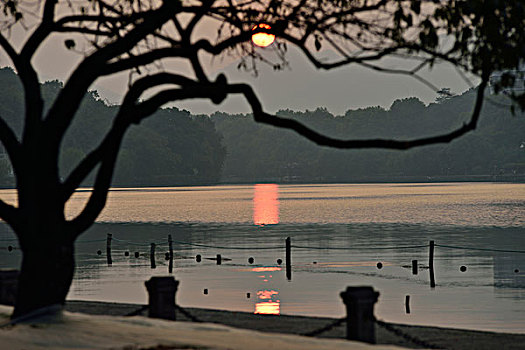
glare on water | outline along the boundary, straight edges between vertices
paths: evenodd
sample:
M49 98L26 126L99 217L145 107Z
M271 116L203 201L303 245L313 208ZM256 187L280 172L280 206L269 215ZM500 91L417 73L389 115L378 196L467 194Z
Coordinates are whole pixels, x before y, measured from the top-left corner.
M225 186L125 189L117 189L110 192L108 204L97 221L104 222L164 222L249 223L263 215L268 219L285 223L397 223L475 226L525 226L525 184L473 183L448 183L444 184L387 184L285 185ZM89 195L89 191L76 192L67 209L70 217L79 212Z
M163 258L167 248L166 237L171 233L175 242L175 277L181 281L176 301L184 306L245 311L264 314L291 314L341 317L345 312L338 293L351 285L371 285L381 293L376 309L377 317L394 322L525 333L525 254L455 249L437 246L435 256L436 289L428 286L428 247L402 249L407 246L427 246L429 240L448 246L525 250L525 184L456 183L452 184L260 185L125 189L115 189L110 192L108 203L97 223L77 241L77 273L68 298L75 299L144 303L147 299L143 282L153 275L167 275L167 266ZM88 189L76 193L67 208L67 217L73 217L80 211L90 194ZM17 267L20 261L20 250L9 251L0 249L0 268ZM292 281L287 281L284 269L284 240L287 236L292 238ZM113 233L113 266L107 266L104 255L97 255L96 250L104 250L107 232ZM157 269L149 267L149 244L157 242ZM11 190L1 190L0 196L16 204L16 193ZM4 225L0 229L0 239L13 239L10 231ZM411 296L411 314L405 314L404 302L406 294ZM418 259L418 275L412 275L410 262ZM210 259L220 253L225 259L221 265ZM195 262L197 253L203 256L202 262ZM272 247L266 251L255 248Z

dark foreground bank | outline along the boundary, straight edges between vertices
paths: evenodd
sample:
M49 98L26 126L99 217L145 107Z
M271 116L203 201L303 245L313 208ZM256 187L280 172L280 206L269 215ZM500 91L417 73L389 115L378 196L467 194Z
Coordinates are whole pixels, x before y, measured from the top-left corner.
M376 333L377 343L397 345L410 348L426 348L420 344L430 345L434 348L449 349L525 349L525 334L513 334L452 329L433 327L412 326L395 324L387 324L386 327L376 326ZM177 320L184 321L191 321L190 317L205 322L218 323L239 328L251 329L266 332L274 332L294 334L303 334L317 330L333 323L336 319L329 318L279 315L257 315L249 313L193 308L186 308L187 314L177 311ZM66 305L66 311L98 315L111 315L120 316L134 313L141 309L141 305L134 304L76 301L68 301ZM324 332L317 336L331 338L344 338L346 331L344 323ZM136 313L145 316L148 311L143 311Z

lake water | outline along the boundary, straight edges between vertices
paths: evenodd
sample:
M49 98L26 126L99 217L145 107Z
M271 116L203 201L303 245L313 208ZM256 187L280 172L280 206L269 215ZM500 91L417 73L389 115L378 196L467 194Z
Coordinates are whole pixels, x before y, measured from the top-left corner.
M171 234L174 240L175 260L174 276L180 281L177 302L183 306L270 313L340 317L346 312L338 294L348 286L369 285L381 293L375 311L377 317L391 322L525 333L525 255L519 251L525 251L525 184L451 183L443 184L275 185L118 189L111 190L108 204L98 221L77 243L77 273L68 298L73 299L147 303L144 281L155 275L167 275L167 262L163 259L167 248L167 235ZM0 268L18 267L21 252L16 249L10 252L5 247L16 244L7 226L1 226L0 234ZM277 259L285 260L285 237L292 239L292 280L287 281L284 264L278 265ZM436 289L429 286L428 253L429 240L435 240L435 263ZM68 216L75 216L90 194L89 190L76 192L68 208ZM107 267L105 253L106 233L113 233L113 265ZM156 243L156 269L150 269L150 245ZM12 202L17 201L13 190L2 190L0 197ZM419 261L418 275L412 275L411 262L414 258ZM405 295L410 295L411 314L405 314ZM220 266L213 259L218 253L224 258ZM203 257L201 263L195 260L197 253Z

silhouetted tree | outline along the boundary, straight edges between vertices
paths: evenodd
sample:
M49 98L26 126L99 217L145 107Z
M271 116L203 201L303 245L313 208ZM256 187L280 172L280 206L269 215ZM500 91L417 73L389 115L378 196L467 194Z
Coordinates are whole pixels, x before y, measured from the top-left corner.
M0 201L0 216L12 227L18 238L23 254L18 294L13 318L46 306L64 303L74 272L74 240L93 223L105 205L119 149L129 127L140 122L168 102L199 98L208 99L217 104L233 93L242 95L251 107L255 121L293 130L318 144L339 148L358 148L375 147L401 149L452 140L475 128L482 105L484 91L493 70L510 71L497 84L509 86L524 55L524 6L521 0L424 1L378 0L90 0L83 1L53 0L33 2L18 0L1 0L0 46L10 59L18 74L25 92L24 130L18 136L4 120L0 118L0 140L4 145L14 171L18 196L17 207ZM241 58L239 68L256 71L259 62L272 64L277 71L285 66L287 45L295 45L318 69L329 69L350 64L356 64L394 74L407 74L423 81L417 72L437 61L446 61L481 78L470 122L447 134L413 140L370 139L366 140L343 140L327 137L295 121L266 113L252 88L242 83L230 84L222 73L212 81L201 63L202 55L234 54ZM62 142L88 89L97 79L121 72L130 72L129 87L107 133L97 147L87 154L63 180L59 175L59 156ZM65 36L64 45L70 50L80 50L83 54L49 107L45 109L38 74L32 62L40 47L59 35ZM95 172L95 182L89 200L81 212L71 220L65 219L64 206L80 184L91 172ZM277 58L273 62L267 51L254 47L249 38L257 31L277 36L273 48ZM381 68L379 60L392 55L411 57L415 65L414 69L396 70ZM173 72L160 63L167 58L185 59L193 71ZM340 57L330 62L319 59L315 53L324 47L328 47ZM11 42L9 32L26 29L24 42ZM215 26L218 38L212 42L206 28ZM524 107L524 96L512 96ZM272 26L259 26L253 31L255 25L262 22ZM449 43L443 46L441 38Z

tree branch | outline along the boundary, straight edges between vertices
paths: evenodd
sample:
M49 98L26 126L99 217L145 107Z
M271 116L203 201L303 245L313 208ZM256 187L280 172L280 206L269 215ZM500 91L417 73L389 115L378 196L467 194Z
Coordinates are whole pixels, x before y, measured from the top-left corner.
M469 122L464 124L460 127L448 133L431 137L408 140L375 139L353 140L343 140L325 136L309 128L296 120L278 117L267 113L263 111L261 103L250 86L245 84L235 84L229 85L227 89L228 93L238 93L243 95L252 108L254 119L257 122L274 126L293 130L302 136L319 145L342 149L376 148L406 150L415 147L440 143L447 143L475 129L479 118L484 98L484 92L488 82L488 75L484 75L481 83L478 87L475 105Z
M21 146L15 134L11 128L4 119L0 116L0 141L4 146L6 150L12 165L15 173L19 170L19 165L21 154Z
M127 127L113 128L107 136L108 143L107 143L104 154L96 155L101 157L100 167L98 171L92 193L86 205L80 214L72 220L65 223L69 228L68 232L72 232L73 238L75 238L88 228L96 219L105 206L117 157L121 142Z
M36 128L41 116L43 105L37 73L32 66L29 59L22 54L17 54L15 50L4 36L0 32L0 45L5 51L11 60L23 85L25 98L25 114L26 116L22 140L26 140ZM45 6L52 2L50 0Z
M187 87L192 86L197 86L199 83L196 81L181 75L170 73L163 72L152 75L144 77L138 80L131 86L126 95L123 101L122 108L127 108L134 107L136 102L145 91L153 87L160 86L160 85L169 84Z
M215 2L215 0L210 0L203 2L203 4L201 10L194 15L186 27L184 31L190 35L192 35L191 34L198 23L204 16L213 5ZM190 39L189 35L188 37L188 41ZM183 33L180 34L183 35Z
M152 12L146 11L148 12L137 13L128 15L120 14L117 16L112 16L92 15L88 14L80 15L71 15L59 18L55 23L56 25L54 29L61 26L72 23L76 23L91 22L99 24L105 23L122 24L130 24L142 20Z
M369 61L375 61L405 48L402 46L398 46L386 48L377 53L366 56L356 57L345 57L345 58L335 62L327 63L322 62L317 59L306 46L302 43L301 39L298 39L290 35L283 33L281 36L285 39L294 44L300 49L307 58L316 68L328 70L336 68L347 65L353 63L361 63Z
M352 6L350 9L333 13L329 15L324 17L319 23L319 24L325 23L329 20L334 18L339 19L345 17L349 15L353 15L358 13L376 11L387 5L388 0L381 0L374 4L368 5L367 6L367 2L361 7L356 6Z
M193 48L179 47L167 47L165 48L155 49L142 54L119 60L105 65L99 72L101 76L109 75L149 64L161 59L169 57L177 57L188 58L192 54Z
M133 47L147 36L158 28L162 27L174 14L179 7L178 2L166 0L158 9L149 11L147 16L136 27L129 31L126 35L103 47L90 56L83 60L75 70L61 91L48 112L44 127L55 149L59 147L62 137L69 126L81 101L90 85L99 77L101 76L101 72L108 61L125 53L130 51Z
M5 37L0 33L0 47L4 50L15 66L18 60L18 55L14 48L13 47Z
M43 104L41 96L38 78L36 72L29 61L18 54L6 38L0 33L0 45L8 55L17 71L19 77L23 85L25 97L25 109L26 119L24 129L24 134L23 139L25 139L26 135L30 134L41 115Z
M209 41L205 39L201 39L194 43L192 46L200 50L201 49L213 55L217 55L228 49L233 47L243 42L249 41L253 33L247 32L243 32L236 36L229 37L229 38L222 41L214 45L212 45Z
M108 192L110 187L119 149L124 135L131 123L137 123L154 113L163 105L168 102L185 99L194 98L208 98L217 103L217 95L225 95L223 77L218 83L198 84L182 89L173 89L161 91L146 101L141 103L131 110L127 108L122 110L117 117L113 127L106 137L107 143L103 152L101 149L97 154L100 159L100 167L98 171L92 193L86 205L80 214L72 220L66 223L74 234L75 237L82 233L86 229L94 222L106 204ZM72 187L68 185L68 191Z
M12 228L16 229L17 227L20 223L20 217L19 212L17 208L11 205L6 203L1 199L0 200L0 218L2 219L9 224Z
M173 89L161 91L146 101L141 103L137 108L142 115L150 115L153 113L166 103L181 100L199 98L209 98L217 104L217 95L220 100L222 95L226 96L226 94L217 88L210 85L206 86L195 85L195 86L182 89ZM142 117L135 122L141 122L139 121L145 117Z
M366 62L359 62L358 64L369 69L388 74L405 75L413 78L429 88L434 91L439 91L438 87L433 84L428 80L422 77L417 73L419 69L411 69L413 70L394 69L386 68ZM419 67L424 67L420 63Z
M25 112L26 116L22 140L24 140L28 137L31 137L32 132L35 130L40 119L43 106L43 101L41 95L39 83L37 74L30 62L30 57L27 57L23 54L24 48L20 54L17 53L4 36L0 33L0 45L7 53L16 69L24 89L25 99ZM44 14L46 18L49 17L49 7L57 0L50 0L46 2L45 7Z
M127 117L127 122L116 122L97 148L91 152L80 162L63 183L61 187L61 195L63 203L67 202L74 192L87 177L104 158L107 153L111 152L111 147L114 146L112 139L119 135L118 128L126 128L133 123L138 122L129 116L141 112L136 110L136 101L139 99L143 92L152 87L164 84L187 85L196 84L196 82L188 78L178 75L166 73L159 73L155 75L144 77L135 82L128 91L125 97L117 115L116 121Z
M78 164L61 186L61 197L63 203L66 203L81 184L102 160L104 155L108 152L110 142L109 138L114 136L110 133L108 134L98 147L92 151Z
M128 15L121 15L114 17L109 17L98 15L71 15L62 17L55 21L54 18L55 7L58 2L57 0L49 0L45 3L42 21L40 24L25 43L20 55L30 60L40 45L48 36L54 32L72 32L96 35L99 35L98 30L78 27L67 27L66 24L73 23L91 22L100 24L103 23L119 23L126 24L143 19L149 12L140 13ZM101 32L105 35L109 35L105 32Z
M43 105L37 73L36 72L29 61L17 53L15 50L5 37L0 32L0 47L2 47L11 60L18 74L23 86L25 98L25 114L26 116L22 140L26 139L36 127L36 125L40 119Z
M26 42L22 48L21 55L25 60L30 61L32 57L40 45L49 35L52 31L54 26L54 14L56 5L58 2L58 0L46 0L44 6L43 13L41 22Z
M111 37L115 34L112 32L96 29L87 28L83 27L76 27L64 26L55 29L55 32L64 33L74 33L91 35L107 37Z

